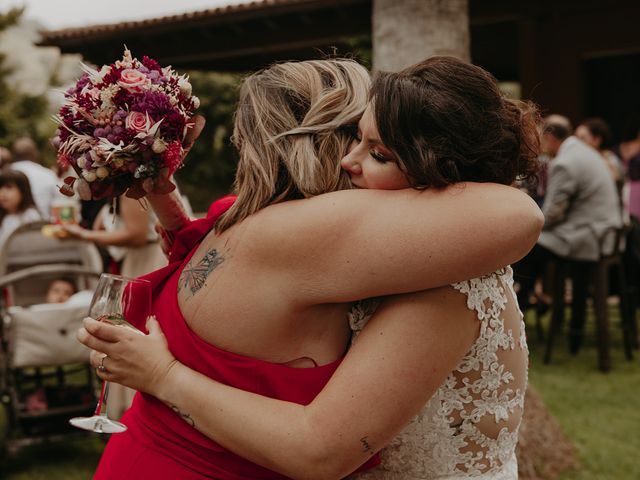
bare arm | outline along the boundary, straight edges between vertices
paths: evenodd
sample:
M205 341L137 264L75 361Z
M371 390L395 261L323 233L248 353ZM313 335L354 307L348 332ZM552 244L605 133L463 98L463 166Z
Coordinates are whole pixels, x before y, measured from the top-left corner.
M122 227L111 231L102 229L92 230L84 229L76 225L64 225L65 230L75 237L90 241L102 246L123 246L128 247L145 245L147 241L149 218L149 212L143 208L137 200L122 196L120 199L120 217L122 221ZM100 215L94 223L94 228L103 228L104 219Z
M147 199L154 210L162 227L168 232L178 230L190 220L181 197L178 190L177 189L165 194L155 194L151 193L147 195ZM193 126L189 129L187 134L183 141L183 151L182 160L184 161L194 143L204 128L205 122L204 116L197 115L192 118Z
M443 190L406 190L396 191L364 190L336 192L309 199L271 206L250 218L242 252L258 268L264 268L285 289L295 285L298 302L310 304L353 301L357 299L429 289L489 273L523 257L537 241L543 221L540 210L528 196L514 188L501 185L465 183L455 185Z
M166 232L176 231L186 225L190 220L181 197L177 189L169 193L160 195L156 194L148 194L146 197L157 216L162 227Z
M156 396L188 418L198 430L243 457L294 478L317 479L341 478L354 470L393 438L421 408L468 350L476 337L479 326L473 314L466 309L464 297L449 287L387 299L361 334L356 343L322 392L307 406L272 399L220 384L176 362L168 351L156 323L148 337L129 335L121 329L96 322L87 322L87 329L108 341L102 343L82 330L79 335L84 344L109 354L109 380L119 381ZM131 342L113 343L124 336ZM131 359L128 366L121 362L123 358ZM99 364L99 356L94 356L95 365Z

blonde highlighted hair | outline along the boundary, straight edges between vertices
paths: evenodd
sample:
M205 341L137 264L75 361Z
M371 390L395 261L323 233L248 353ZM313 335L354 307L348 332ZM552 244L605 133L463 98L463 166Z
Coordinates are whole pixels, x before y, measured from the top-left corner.
M353 61L345 59L330 59L277 64L247 77L241 86L239 104L235 115L233 140L240 154L234 186L234 190L238 197L235 203L217 222L215 229L218 234L268 205L288 200L310 197L331 191L349 188L348 177L341 171L340 162L352 140L352 129L358 121L367 105L369 84L369 75L365 68Z

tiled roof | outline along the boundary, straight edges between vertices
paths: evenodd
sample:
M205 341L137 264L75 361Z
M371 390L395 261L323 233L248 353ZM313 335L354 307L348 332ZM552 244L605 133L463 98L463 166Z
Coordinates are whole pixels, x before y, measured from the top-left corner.
M161 27L165 25L211 19L221 19L239 14L262 11L272 8L294 6L308 4L341 4L337 0L258 0L246 3L223 6L204 10L135 21L130 21L112 24L102 24L76 28L68 28L57 30L48 30L41 32L43 37L40 43L45 44L59 40L77 37L89 37L98 35L108 35L124 31L129 31L135 29L154 27Z

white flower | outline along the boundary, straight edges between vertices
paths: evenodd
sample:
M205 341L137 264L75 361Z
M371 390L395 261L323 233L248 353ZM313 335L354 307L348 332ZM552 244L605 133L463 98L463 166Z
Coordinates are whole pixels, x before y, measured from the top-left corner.
M100 98L101 94L101 92L98 88L94 87L89 89L84 93L88 93L92 99L96 99Z
M116 67L118 67L131 68L133 64L133 60L132 55L130 50L125 46L124 54L123 55L123 59L115 62Z
M152 147L153 152L157 154L161 154L162 153L167 149L167 145L165 141L160 138L155 138Z
M200 101L198 97L193 95L192 100L195 109L199 108L200 104Z
M96 167L105 165L106 161L106 157L100 150L92 149L91 149L89 153L91 157L92 162L92 166ZM89 166L88 164L87 167Z
M99 74L101 78L102 79L111 72L111 67L108 65L104 65L99 72Z
M109 174L110 173L108 169L106 167L102 166L98 168L97 168L95 172L97 178L101 179L106 178Z
M102 165L109 162L114 154L117 153L122 152L126 154L132 154L137 152L137 146L133 145L126 145L126 147L121 139L117 145L110 142L105 138L100 138L99 143L94 148L100 152L98 153L107 158L102 161Z
M82 173L83 178L88 182L90 183L96 180L97 178L95 171L91 170L84 170Z
M192 86L188 80L189 79L185 76L181 76L178 81L178 85L180 89L181 93L182 93L187 96L190 96L192 92Z
M103 103L103 107L108 106L112 106L112 100L114 96L119 90L119 86L114 84L102 90L100 94L100 98Z
M95 69L83 63L81 63L81 68L84 72L88 74L92 84L96 84L102 80L102 78L99 72Z

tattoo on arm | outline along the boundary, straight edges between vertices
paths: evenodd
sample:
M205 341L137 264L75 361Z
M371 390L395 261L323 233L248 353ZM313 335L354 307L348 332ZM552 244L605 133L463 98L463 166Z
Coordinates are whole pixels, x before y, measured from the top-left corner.
M368 437L366 436L360 439L363 451L371 455L373 455L375 452L371 446L368 441Z
M180 411L178 407L174 405L170 405L170 408L192 427L195 427L195 422L194 420L189 413L184 413Z
M191 259L181 273L178 285L178 293L185 287L194 296L205 284L207 278L211 272L224 262L224 257L215 249L211 249L194 265Z

